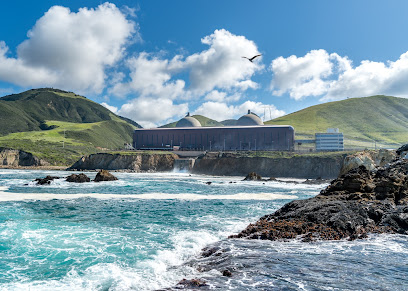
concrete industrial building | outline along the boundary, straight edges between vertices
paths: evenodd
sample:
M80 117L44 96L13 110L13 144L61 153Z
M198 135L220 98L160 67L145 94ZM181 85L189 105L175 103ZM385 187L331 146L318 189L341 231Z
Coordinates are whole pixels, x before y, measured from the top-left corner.
M328 128L326 133L316 133L315 136L316 151L343 151L344 149L344 140L343 133L339 132L339 128Z
M202 127L198 120L188 115L177 122L176 127L171 128L136 129L134 132L133 143L134 149L151 149L158 150L178 148L182 150L210 150L225 151L248 150L270 150L289 151L294 149L294 128L291 126L270 126L264 125L261 119L249 111L247 114L238 119L236 126L213 127Z

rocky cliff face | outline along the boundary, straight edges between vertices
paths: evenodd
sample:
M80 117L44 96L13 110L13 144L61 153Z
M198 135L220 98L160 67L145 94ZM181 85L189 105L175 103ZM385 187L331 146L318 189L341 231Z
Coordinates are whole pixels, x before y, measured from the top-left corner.
M94 170L98 169L113 170L127 170L136 172L151 171L168 171L172 170L174 166L174 162L177 158L177 156L173 154L145 154L139 153L122 155L122 154L99 153L83 157L68 169L79 170Z
M220 156L215 156L207 155L196 161L192 172L198 174L244 176L251 172L255 172L264 177L280 177L303 178L314 179L319 178L328 179L337 177L341 169L344 157L340 155L335 157L322 157L300 156L296 156L289 158L276 158L254 157L235 157L224 154Z
M345 157L339 176L343 175L351 170L360 167L358 166L363 166L370 171L375 169L376 167L380 167L384 166L388 163L394 161L397 156L397 152L383 149L377 151L367 151L359 152L355 154Z
M34 166L32 167L43 166L47 166L50 164L42 160L35 156L30 153L25 152L20 150L16 150L7 148L0 148L0 166L15 167L29 167Z

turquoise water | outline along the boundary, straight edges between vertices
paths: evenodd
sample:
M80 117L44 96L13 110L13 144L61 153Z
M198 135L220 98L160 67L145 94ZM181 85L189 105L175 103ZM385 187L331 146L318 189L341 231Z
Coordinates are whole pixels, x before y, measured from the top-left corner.
M308 198L317 194L326 185L307 185L276 182L243 182L240 177L215 177L192 175L185 173L146 174L134 173L115 173L119 181L98 183L72 184L59 179L47 186L37 186L32 181L36 178L48 175L67 176L70 172L0 170L0 290L151 290L173 287L184 278L204 278L211 288L219 289L249 290L258 289L264 290L375 289L404 290L408 285L408 245L406 237L394 235L377 235L363 241L320 242L309 244L296 241L284 242L233 240L225 239L228 235L236 233L261 216L273 212L291 200ZM209 245L223 250L221 256L205 258L199 256L201 249ZM229 278L221 275L223 269L233 270L233 276ZM87 173L92 179L96 173Z

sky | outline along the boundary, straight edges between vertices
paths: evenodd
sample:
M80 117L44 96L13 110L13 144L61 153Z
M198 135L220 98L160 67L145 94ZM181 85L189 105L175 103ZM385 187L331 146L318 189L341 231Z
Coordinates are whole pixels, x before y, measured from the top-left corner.
M145 0L135 1L125 0L109 1L45 0L41 1L15 0L0 3L0 97L34 88L51 87L75 92L103 105L115 113L132 119L146 127L156 127L179 119L188 113L204 115L219 121L239 117L250 110L266 121L313 105L355 97L363 97L381 94L408 98L408 40L406 32L408 27L408 1L350 0L335 1L300 0L270 1L212 0L200 1L181 0L173 1ZM242 56L251 57L260 54L252 63Z

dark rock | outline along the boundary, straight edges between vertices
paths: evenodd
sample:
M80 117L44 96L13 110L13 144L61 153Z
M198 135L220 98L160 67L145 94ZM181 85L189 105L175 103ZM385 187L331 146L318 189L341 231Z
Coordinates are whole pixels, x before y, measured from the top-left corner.
M66 181L69 182L79 183L90 182L90 178L85 175L86 174L80 173L82 174L72 174L66 178Z
M194 279L186 280L188 279L183 279L176 285L184 288L190 288L203 287L208 286L204 280L200 279Z
M206 182L207 185L211 185L213 183L211 182Z
M59 179L59 177L51 176L50 177L49 175L44 178L38 178L34 180L37 181L36 185L48 185L55 179Z
M230 236L230 238L242 238L280 240L299 238L305 241L312 241L317 239L330 240L348 239L353 240L367 237L367 233L391 233L408 234L408 160L399 160L369 172L364 166L354 169L332 181L330 185L315 197L305 200L298 200L290 202L274 213L263 217L258 222L249 225L246 229L236 235Z
M97 174L94 180L93 180L94 182L107 181L113 181L118 180L117 178L108 171L106 170L100 170Z
M270 177L268 181L276 181L278 180L274 177Z
M402 152L407 151L408 151L408 144L405 144L403 145L399 148L396 150L396 152L399 156Z
M231 277L232 275L231 271L227 270L224 270L222 273L222 275L227 277Z
M251 172L244 178L244 182L246 180L261 181L262 179L262 177L256 173L255 172Z

